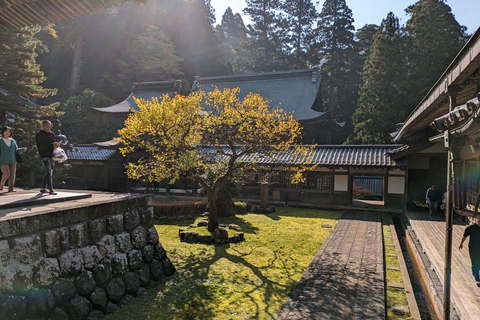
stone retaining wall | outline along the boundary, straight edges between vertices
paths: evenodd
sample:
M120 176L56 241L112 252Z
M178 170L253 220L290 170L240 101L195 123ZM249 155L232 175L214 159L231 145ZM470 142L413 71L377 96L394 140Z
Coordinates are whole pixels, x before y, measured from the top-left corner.
M175 269L159 242L158 234L153 224L154 216L151 198L143 196L134 196L118 201L35 215L0 222L0 319L98 319L116 310L123 304L146 292L146 289L174 274Z

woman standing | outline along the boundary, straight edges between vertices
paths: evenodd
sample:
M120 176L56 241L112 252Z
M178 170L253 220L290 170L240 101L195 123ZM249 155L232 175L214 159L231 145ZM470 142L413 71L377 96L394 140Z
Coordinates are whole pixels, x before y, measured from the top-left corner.
M5 127L1 129L2 138L0 141L0 163L2 175L0 183L0 191L2 191L6 181L8 181L9 192L15 192L14 186L15 184L16 167L17 163L15 153L17 152L20 154L26 150L26 148L19 148L16 143L16 141L12 138L13 130L9 127Z

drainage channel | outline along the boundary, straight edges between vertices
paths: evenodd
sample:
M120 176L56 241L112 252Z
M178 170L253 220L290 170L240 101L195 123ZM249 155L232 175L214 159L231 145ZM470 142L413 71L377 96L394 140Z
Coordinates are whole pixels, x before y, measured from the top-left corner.
M405 230L399 216L392 215L392 217L397 235L402 251L408 272L420 313L421 319L424 320L442 320L437 315L432 301L427 289L427 285L423 279L422 273L414 254L407 242Z

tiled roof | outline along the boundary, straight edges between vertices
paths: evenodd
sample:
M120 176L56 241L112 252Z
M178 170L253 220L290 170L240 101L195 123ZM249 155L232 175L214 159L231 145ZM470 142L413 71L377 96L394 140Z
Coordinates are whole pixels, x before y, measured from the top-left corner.
M134 100L134 97L138 99L151 100L153 97L160 98L165 94L169 94L172 98L176 92L181 92L181 81L177 80L177 81L147 82L141 83L134 83L131 94L123 101L117 104L108 107L100 108L92 108L100 112L113 113L128 113L132 111L132 109L138 110L138 107Z
M398 145L323 145L314 147L310 153L304 157L299 155L293 148L289 151L277 152L271 156L267 156L255 154L245 156L239 159L240 161L250 163L285 165L303 164L301 163L315 164L321 166L343 166L366 167L404 167L408 164L406 160L393 160L388 154L402 146ZM215 154L216 149L209 147L204 147L204 152Z
M72 149L74 150L66 150L66 153L69 160L74 160L95 161L106 161L110 159L118 151L109 149L101 149L92 144L80 144Z
M309 69L305 70L299 70L264 73L241 75L206 77L202 77L196 76L193 84L192 91L197 90L199 84L201 89L206 92L212 92L216 86L219 90L226 88L240 88L240 98L251 92L259 94L270 101L270 106L275 107L279 107L288 112L293 112L294 119L301 120L308 120L317 118L325 114L325 112L317 111L322 109L321 86L321 77L316 69Z

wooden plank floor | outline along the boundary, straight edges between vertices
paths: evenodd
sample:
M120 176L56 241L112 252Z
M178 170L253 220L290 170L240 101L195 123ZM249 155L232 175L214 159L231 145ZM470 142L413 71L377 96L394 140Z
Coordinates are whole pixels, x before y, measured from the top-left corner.
M347 212L342 217L314 258L279 314L277 320L316 319L328 320L345 319L385 319L384 277L381 214L364 212L360 213Z
M454 224L453 231L452 274L452 293L451 300L461 319L472 320L476 320L480 319L480 288L477 287L471 271L471 265L468 250L468 239L461 251L458 248L466 225ZM444 265L445 243L445 222L443 217L436 216L432 217L426 212L406 212L411 226L420 242L442 284L444 283Z

